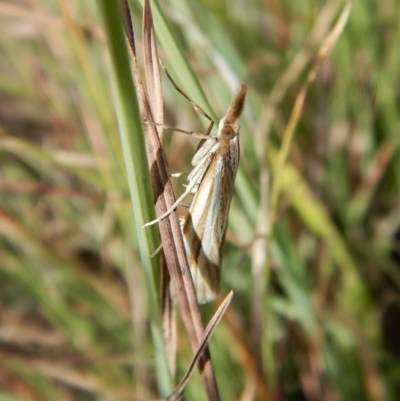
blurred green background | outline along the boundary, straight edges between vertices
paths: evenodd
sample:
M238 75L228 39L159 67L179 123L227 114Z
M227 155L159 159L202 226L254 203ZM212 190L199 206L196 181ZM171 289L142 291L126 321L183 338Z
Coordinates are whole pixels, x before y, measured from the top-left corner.
M291 146L285 170L276 171L278 153L293 106L317 52L346 3L338 0L304 1L253 0L209 1L165 0L160 7L169 25L164 25L155 12L160 56L183 90L216 118L221 118L241 80L248 85L248 101L241 123L241 157L224 253L222 295L232 289L236 292L229 310L213 336L210 345L222 400L353 401L399 400L400 388L400 165L399 148L400 3L395 0L354 0L350 18L334 49L320 67L315 82L311 85ZM160 373L150 330L149 303L157 294L150 294L138 249L110 79L110 60L98 1L0 0L0 400L148 400L168 395ZM166 124L204 132L207 124L177 92L163 74ZM198 142L179 133L165 133L164 143L171 173L188 170ZM184 328L178 317L178 379L191 361L191 352ZM270 237L268 233L270 185L279 173L281 191ZM196 371L184 395L186 400L206 400L200 376ZM130 1L139 57L141 53L141 2ZM205 324L217 307L211 305L202 307ZM184 180L175 180L176 193L182 193ZM197 78L209 102L204 99Z

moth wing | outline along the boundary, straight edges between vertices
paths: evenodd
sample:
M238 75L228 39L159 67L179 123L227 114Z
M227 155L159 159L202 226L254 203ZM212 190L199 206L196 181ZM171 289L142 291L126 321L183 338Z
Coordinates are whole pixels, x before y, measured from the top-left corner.
M217 295L219 290L222 254L233 187L235 172L215 155L214 156L196 193L188 213L183 222L183 237L188 260L199 303L211 302Z
M193 161L197 154L193 157L192 163L195 166L188 176L189 185L193 183L193 181L196 183L191 192L194 196L203 180L203 178L209 167L212 161L215 156L215 152L208 151L203 154L201 158L196 159L196 164L193 163ZM212 144L215 145L215 142Z
M220 144L214 139L209 139L211 140L206 140L198 149L194 156L191 162L193 166L195 166L206 156L213 150L213 147L217 148Z

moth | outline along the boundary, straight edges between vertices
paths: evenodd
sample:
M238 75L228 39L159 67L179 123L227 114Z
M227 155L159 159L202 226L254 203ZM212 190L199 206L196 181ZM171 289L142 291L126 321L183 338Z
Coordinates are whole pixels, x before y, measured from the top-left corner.
M210 120L210 124L205 135L172 127L161 124L153 123L150 124L161 125L165 128L185 133L202 139L191 162L193 169L188 176L188 183L185 191L168 211L153 221L149 222L145 226L153 224L168 216L181 202L187 195L193 195L193 199L190 205L187 215L181 219L181 226L184 244L193 281L199 303L205 303L214 300L218 294L220 285L221 267L230 206L233 195L233 189L239 163L240 154L239 133L240 128L239 119L244 110L247 87L243 82L231 103L225 116L220 120L216 136L210 135L214 122L201 107L195 103L177 86L165 67L161 64L168 77L174 86L192 105L196 111Z
M225 116L220 120L216 136L202 141L192 160L193 169L189 175L187 188L194 196L187 214L182 220L181 224L184 244L197 296L198 302L203 303L209 302L215 299L219 291L222 260L230 206L233 195L234 184L238 168L240 155L239 132L240 128L239 119L244 109L247 86L243 83L234 98Z

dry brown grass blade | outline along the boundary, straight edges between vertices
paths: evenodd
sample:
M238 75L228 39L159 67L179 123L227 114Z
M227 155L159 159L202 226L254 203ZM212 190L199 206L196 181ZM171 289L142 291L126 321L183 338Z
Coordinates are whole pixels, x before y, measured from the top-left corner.
M367 169L365 174L357 189L349 206L348 218L354 224L360 221L367 212L373 196L395 153L396 146L393 141L389 140L382 143L377 150L376 153Z
M43 184L35 182L12 182L5 180L0 180L0 190L12 193L25 194L37 194L41 196L56 196L62 198L84 198L99 202L104 202L106 196L91 192L87 190L76 190L47 184Z
M277 108L290 87L299 77L310 61L314 54L319 42L325 38L328 33L333 20L342 5L342 0L331 0L325 3L315 24L306 39L304 44L288 67L284 70L275 83L265 102L266 106L260 115L258 121L258 128L255 133L256 139L260 144L270 130L270 126ZM266 157L262 155L262 160Z
M204 335L199 347L192 360L184 376L174 392L166 399L169 401L177 401L181 399L184 390L193 372L195 366L197 362L200 357L203 350L206 346L211 336L224 315L230 303L233 296L233 291L231 291L225 298L212 318L208 324L205 330Z
M256 380L256 389L257 399L261 401L270 401L275 398L272 394L272 390L270 385L264 377L260 375L258 371L257 360L258 356L255 355L252 340L249 340L249 336L243 323L242 319L237 312L231 309L225 315L224 321L227 326L232 337L232 340L236 356L246 375L249 387L253 386L252 381ZM248 392L251 393L251 388L244 390L242 397L245 398Z
M302 115L305 99L309 88L315 79L319 68L322 63L327 57L332 50L343 30L349 17L352 3L348 2L344 7L336 23L323 42L316 56L305 81L300 90L296 98L284 135L281 148L275 168L275 179L271 191L270 212L269 227L267 231L271 236L271 230L274 224L276 217L278 202L282 180L281 179L290 148L297 125Z
M163 124L163 102L160 67L158 60L158 55L153 20L149 4L146 0L144 4L143 19L143 48L145 79L148 98L153 118L159 124ZM164 254L162 252L161 276L162 274L161 287L161 295L162 293L161 304L162 324L164 340L166 347L168 361L172 376L174 379L176 374L176 354L177 346L176 323L176 316L170 294L169 288L170 278ZM157 125L156 129L162 142L162 125Z
M154 121L160 124L163 124L163 103L160 68L158 60L158 55L157 51L155 34L152 16L151 12L149 2L145 1L144 5L143 22L143 49L144 57L145 79L148 91L147 93ZM158 126L157 130L158 130L160 138L162 138L162 126Z
M120 1L122 12L123 23L126 35L130 45L133 56L136 57L136 50L135 46L134 33L132 24L130 8L127 0L120 0Z
M260 160L260 165L261 169L259 183L260 181L260 188L263 188L260 194L260 203L259 207L256 231L257 235L254 240L251 251L252 259L252 280L253 284L252 299L252 308L251 312L252 316L252 346L257 365L257 376L261 381L263 376L262 347L263 324L264 308L264 304L265 284L267 281L264 276L269 272L265 270L268 263L268 223L269 215L268 211L269 203L269 199L270 177L268 167L265 158Z
M176 378L176 363L177 341L176 315L170 292L170 282L171 282L165 259L165 255L162 253L161 286L161 305L162 325L164 341L166 345L167 356L170 369L174 383Z
M159 227L163 250L169 273L173 284L183 320L193 352L197 352L204 333L204 329L194 287L189 268L183 244L177 211L175 210L166 218L159 222ZM144 124L146 148L154 194L156 211L158 216L164 214L174 203L175 199L170 179L168 174L166 158L156 129L153 124ZM136 57L133 32L130 21L131 21L128 3L124 0L125 27L133 54L133 60L134 80L138 96L139 104L143 119L149 121L154 121L146 94L141 79ZM199 369L202 374L209 400L220 400L219 394L208 348L206 346L198 363ZM151 12L149 3L145 9Z

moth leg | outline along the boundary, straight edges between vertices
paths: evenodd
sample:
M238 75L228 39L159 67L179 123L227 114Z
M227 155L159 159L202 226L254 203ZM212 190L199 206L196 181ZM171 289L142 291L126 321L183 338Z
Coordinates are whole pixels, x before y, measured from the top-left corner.
M193 180L186 188L185 192L181 195L169 209L163 214L156 219L145 224L141 227L147 227L156 223L162 220L173 212L186 196L190 194L192 190L196 185L197 184L196 180Z
M192 137L201 139L206 140L212 139L215 137L212 137L207 134L203 134L194 132L195 131L186 130L170 126L160 123L153 122L145 120L143 121L146 125L147 124L164 127L163 128L165 129L179 132L192 136Z
M175 82L164 65L163 64L160 58L159 59L159 63L174 87L182 96L188 100L196 112L205 117L210 121L210 123L205 134L207 136L209 136L213 127L214 123L213 119L196 103L191 99L189 97L183 90L179 88L179 87Z
M162 249L163 247L162 242L157 248L150 256L150 258L152 258L156 256Z
M181 172L170 174L170 177L181 177L181 176L190 174L191 171L184 171L186 172Z
M190 174L191 171L184 171L186 172L181 172L168 175L171 177L181 177L181 176ZM179 205L186 208L190 208L190 205L182 203ZM186 187L185 184L184 186Z

